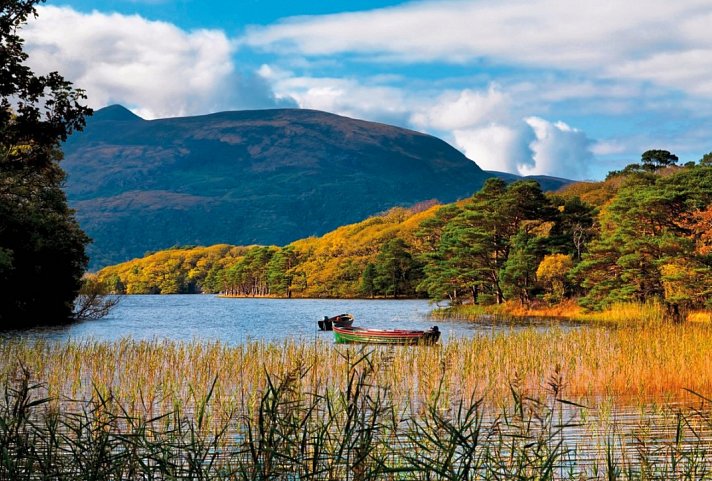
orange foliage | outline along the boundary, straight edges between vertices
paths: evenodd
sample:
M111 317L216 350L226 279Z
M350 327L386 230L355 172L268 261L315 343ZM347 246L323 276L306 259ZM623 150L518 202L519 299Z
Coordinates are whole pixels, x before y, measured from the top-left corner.
M697 249L700 254L705 255L712 253L712 203L703 210L700 210L693 213L690 220L686 226L691 229L697 244Z
M578 182L565 186L554 194L567 200L578 196L582 201L594 206L602 206L611 200L615 196L619 189L623 180L623 177L614 177L602 182Z

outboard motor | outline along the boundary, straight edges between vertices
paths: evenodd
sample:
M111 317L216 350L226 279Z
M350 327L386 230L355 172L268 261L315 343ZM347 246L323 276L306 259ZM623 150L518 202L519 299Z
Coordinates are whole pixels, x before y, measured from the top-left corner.
M319 321L318 322L319 329L323 331L331 331L332 329L332 323L329 318L328 316L324 316L324 319Z
M427 339L426 342L431 343L436 343L439 339L441 333L437 325L433 326L432 326L426 334L425 337Z

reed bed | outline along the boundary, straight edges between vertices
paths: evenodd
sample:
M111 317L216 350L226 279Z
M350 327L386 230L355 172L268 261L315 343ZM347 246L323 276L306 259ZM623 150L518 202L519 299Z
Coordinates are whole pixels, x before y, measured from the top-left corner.
M661 325L655 327L615 329L593 328L503 331L453 339L436 346L372 348L373 382L391 391L402 403L417 405L437 393L446 399L483 398L486 404L496 406L509 399L509 385L514 379L527 394L540 395L554 371L561 376L566 396L577 401L612 397L632 404L680 398L689 390L701 393L712 393L712 326L704 324ZM347 381L349 363L360 350L356 347L338 346L326 341L287 340L281 343L248 342L237 347L218 343L123 340L117 342L79 341L60 343L41 341L10 340L0 343L0 377L12 376L21 365L46 384L47 393L53 400L91 398L95 393L120 399L131 412L159 413L176 408L192 408L215 380L213 399L223 412L254 406L266 384L266 373L282 378L293 372L306 370L298 385L300 392L316 392L324 388L340 389Z
M98 356L85 372L83 361L69 367L94 382L108 373L105 363L125 357L129 362L152 360L157 353L165 355L160 369L169 368L177 378L190 361L199 370L215 361L211 356L231 354L244 361L257 354L264 356L264 368L258 377L242 371L248 379L233 380L184 371L185 379L175 382L171 410L152 414L136 412L115 388L126 387L127 377L113 377L114 386L94 384L92 397L56 402L45 396L49 385L35 382L28 363L31 354L57 354L58 345L13 342L6 352L15 356L15 361L7 363L0 403L0 479L107 480L163 479L220 480L580 480L584 479L639 480L712 479L710 464L712 431L708 399L697 394L698 409L664 409L636 417L632 427L609 415L603 422L591 422L584 407L564 399L563 369L557 368L549 375L541 397L528 395L518 374L508 383L510 394L498 409L487 407L482 398L457 396L442 383L426 386L431 398L408 404L381 377L382 366L410 353L430 354L459 348L458 343L450 343L443 349L418 348L398 351L353 349L335 350L340 365L332 370L333 378L319 379L309 364L308 351L292 342L277 345L255 343L239 348L209 345L124 341L110 344L86 343L69 345L61 352L63 361L72 361L76 352ZM73 389L74 379L66 378L64 385ZM243 386L230 394L226 386L238 386ZM35 360L35 367L54 359ZM314 352L326 351L329 346L317 346ZM134 370L143 374L150 366ZM205 385L191 384L206 379Z
M602 311L588 311L580 307L573 300L554 305L538 304L525 306L517 302L509 302L499 305L460 305L435 310L432 314L433 318L479 321L484 317L505 322L512 322L512 319L535 318L562 319L585 323L619 327L632 326L657 326L669 322L667 313L663 305L657 302L635 303L617 303ZM712 312L706 311L696 311L688 314L688 320L692 322L712 322Z

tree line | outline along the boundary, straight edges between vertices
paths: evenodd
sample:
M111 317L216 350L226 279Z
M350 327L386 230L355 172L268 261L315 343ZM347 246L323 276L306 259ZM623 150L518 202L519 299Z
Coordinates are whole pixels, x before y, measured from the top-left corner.
M507 301L553 304L575 298L586 308L601 309L618 302L662 301L676 320L689 309L710 306L712 280L712 156L708 154L698 163L676 166L677 157L666 151L649 151L643 154L641 167L632 167L610 174L607 180L582 187L575 184L556 194L545 194L534 181L520 181L509 184L497 178L488 179L482 189L466 200L446 205L422 204L409 209L400 208L336 230L321 237L304 239L285 246L224 247L207 255L209 248L175 249L102 270L99 277L119 279L125 291L150 293L213 292L239 296L317 297L425 297L457 303L497 304Z

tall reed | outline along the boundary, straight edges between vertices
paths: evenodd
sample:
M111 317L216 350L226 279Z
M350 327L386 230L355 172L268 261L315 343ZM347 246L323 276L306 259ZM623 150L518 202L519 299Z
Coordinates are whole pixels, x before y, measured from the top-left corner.
M499 410L487 409L481 399L444 397L438 388L431 399L417 405L403 404L390 389L375 382L374 352L351 350L342 354L345 384L304 391L301 387L311 375L312 364L300 363L280 377L265 370L263 387L256 392L256 404L210 419L210 412L216 408L217 378L199 390L205 394L194 400L196 410L190 413L179 409L158 415L131 414L119 397L104 397L97 390L89 400L55 403L43 396L47 386L33 381L31 371L22 366L5 377L0 409L0 479L114 480L157 479L226 480L439 480L712 479L709 465L709 441L712 431L707 398L700 396L701 408L676 414L675 436L669 440L639 428L632 433L637 444L631 448L626 443L628 433L615 433L602 440L602 455L568 434L586 425L583 406L562 399L564 385L560 369L549 376L544 397L527 396L516 378L509 384L510 398Z
M415 348L401 347L377 348L372 356L374 382L388 389L402 402L423 402L438 392L443 399L480 398L488 405L499 405L509 398L508 383L516 376L525 390L533 395L541 395L549 375L559 366L566 382L567 394L572 400L616 398L633 404L687 397L685 388L704 393L712 392L712 326L704 324L664 325L654 327L616 329L588 328L506 331L498 330L468 338L455 338L436 346ZM193 411L215 381L212 394L217 406L208 414L212 417L226 416L235 409L254 408L260 401L259 392L267 386L265 373L282 377L309 364L309 374L299 378L298 386L301 392L315 392L324 387L342 388L349 382L345 360L354 355L355 348L335 345L327 341L305 342L290 340L279 343L250 342L235 347L219 343L188 343L165 341L138 341L125 339L116 342L76 341L61 343L13 340L0 343L0 376L14 371L18 362L44 382L46 394L55 404L67 399L87 399L96 394L121 399L129 413L141 412L151 416L180 408Z

